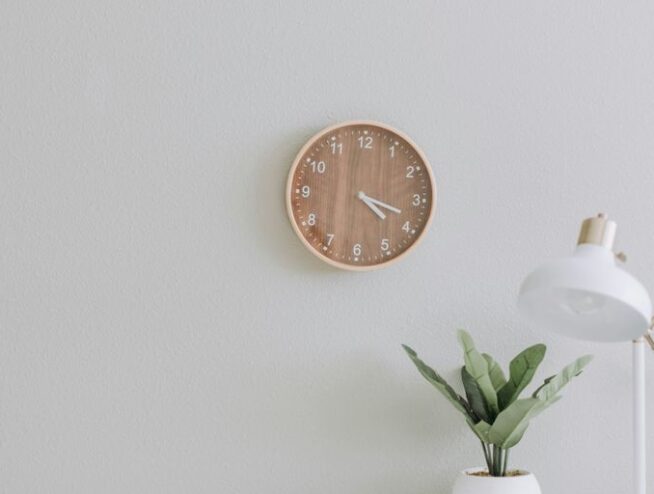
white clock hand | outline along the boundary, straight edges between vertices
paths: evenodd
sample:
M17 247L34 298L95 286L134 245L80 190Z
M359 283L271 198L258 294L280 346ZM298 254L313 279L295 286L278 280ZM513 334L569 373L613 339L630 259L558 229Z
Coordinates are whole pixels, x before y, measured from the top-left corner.
M356 196L360 199L382 220L386 218L386 215L374 204L371 201L361 190Z
M401 210L376 199L366 196L367 199L374 204L378 205L398 214L400 214Z

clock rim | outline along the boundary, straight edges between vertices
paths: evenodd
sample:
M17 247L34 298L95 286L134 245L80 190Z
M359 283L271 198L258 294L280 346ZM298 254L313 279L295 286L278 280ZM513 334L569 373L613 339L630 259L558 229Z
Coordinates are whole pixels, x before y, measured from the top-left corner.
M306 248L315 256L324 262L334 267L349 271L371 271L390 266L406 256L420 243L430 227L436 211L437 189L431 165L421 148L405 133L387 124L372 120L349 120L326 127L316 133L306 141L294 159L288 175L286 186L286 207L289 220L294 231ZM320 252L305 238L295 220L291 196L293 188L293 177L302 157L321 136L337 129L356 125L364 125L375 126L390 132L394 133L406 141L416 152L425 166L431 187L432 199L427 219L421 233L415 238L413 243L405 250L394 258L376 264L363 266L352 265L331 259Z

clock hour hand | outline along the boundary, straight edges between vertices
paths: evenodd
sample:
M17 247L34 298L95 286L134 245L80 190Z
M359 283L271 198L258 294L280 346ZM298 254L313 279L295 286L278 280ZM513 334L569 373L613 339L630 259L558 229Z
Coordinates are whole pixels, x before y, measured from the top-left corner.
M367 199L372 203L382 207L398 214L400 214L401 210L376 199L366 196Z
M365 195L366 194L361 191L357 193L357 197L360 199L382 220L386 218L386 215L371 201L369 197Z

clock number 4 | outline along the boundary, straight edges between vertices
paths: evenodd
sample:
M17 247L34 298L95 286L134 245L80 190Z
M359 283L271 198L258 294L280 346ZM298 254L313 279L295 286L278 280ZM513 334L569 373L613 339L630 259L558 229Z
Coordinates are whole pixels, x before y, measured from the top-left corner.
M411 228L410 223L411 222L407 221L403 224L402 229L402 230L406 232L406 233L410 233L409 232Z
M326 163L323 161L318 161L314 160L310 162L310 163L313 173L317 173L322 174L325 172L326 168Z
M356 139L359 143L359 147L362 149L372 149L373 138L370 136L361 136Z

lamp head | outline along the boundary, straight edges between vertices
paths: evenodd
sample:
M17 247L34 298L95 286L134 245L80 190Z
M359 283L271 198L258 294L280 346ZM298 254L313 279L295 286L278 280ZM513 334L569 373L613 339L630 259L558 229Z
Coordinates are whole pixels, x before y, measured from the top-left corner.
M616 264L615 255L612 250L617 225L603 215L585 220L582 225L577 247L571 257L547 262L528 275L522 284L518 299L519 311L540 328L580 339L598 341L624 341L636 339L646 332L650 324L652 309L650 298L646 290L640 282Z

